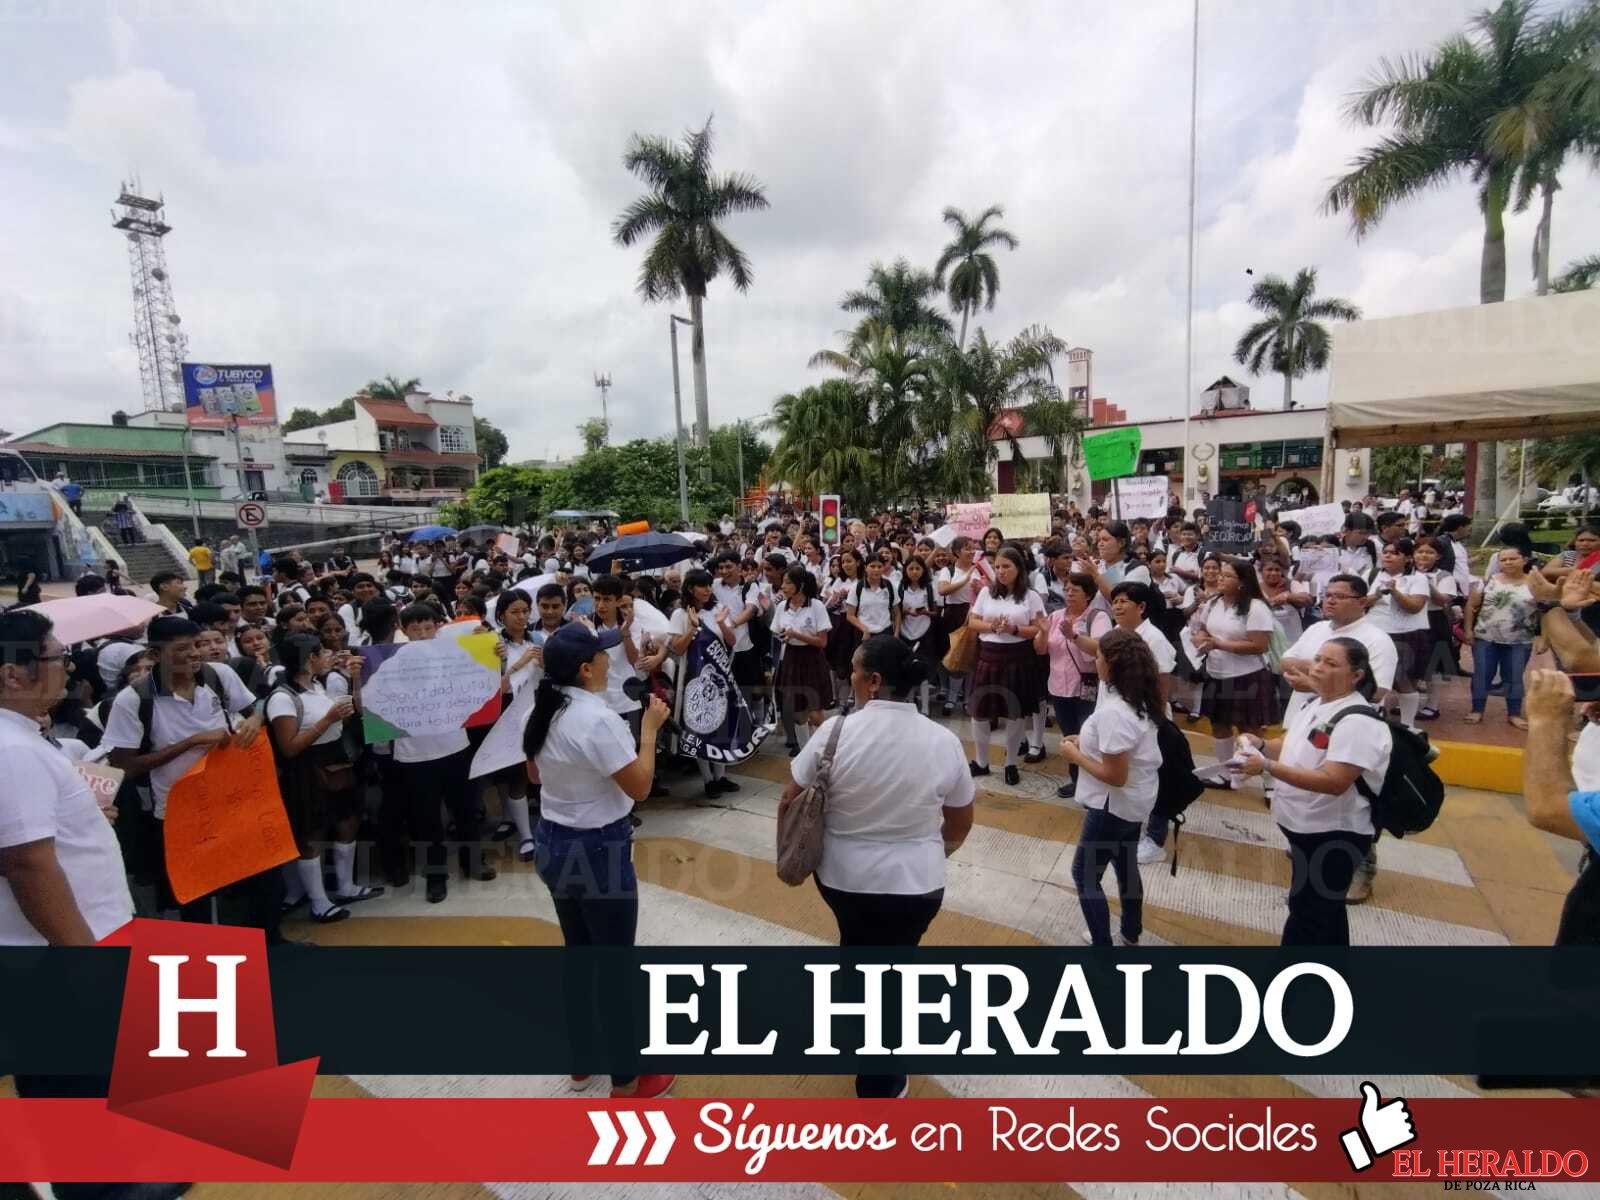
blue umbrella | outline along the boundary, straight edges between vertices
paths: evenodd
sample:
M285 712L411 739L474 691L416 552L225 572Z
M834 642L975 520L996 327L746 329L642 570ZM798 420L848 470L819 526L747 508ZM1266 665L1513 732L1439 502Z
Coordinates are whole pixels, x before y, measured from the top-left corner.
M628 567L641 570L664 567L691 557L698 551L696 544L679 534L651 532L625 536L597 546L586 560L592 574L609 571L613 559L621 558Z
M414 530L406 539L411 542L441 540L448 537L456 536L457 530L443 525L428 525Z

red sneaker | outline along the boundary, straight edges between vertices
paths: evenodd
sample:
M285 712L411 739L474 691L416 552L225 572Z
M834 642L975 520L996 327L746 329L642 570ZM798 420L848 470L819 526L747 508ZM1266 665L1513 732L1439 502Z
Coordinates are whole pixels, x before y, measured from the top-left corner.
M668 1093L676 1081L676 1076L667 1074L649 1074L639 1076L630 1084L613 1087L611 1091L611 1098L655 1099Z

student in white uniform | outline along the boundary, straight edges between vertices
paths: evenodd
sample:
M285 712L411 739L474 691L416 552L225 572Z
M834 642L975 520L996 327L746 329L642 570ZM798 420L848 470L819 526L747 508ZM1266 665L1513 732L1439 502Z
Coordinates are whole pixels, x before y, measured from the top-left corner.
M535 832L535 866L551 896L566 946L630 946L635 943L639 896L632 855L631 809L649 795L654 777L657 736L669 713L664 701L652 696L641 718L641 740L637 748L631 730L605 699L611 662L608 652L626 635L616 628L597 634L580 622L559 628L543 645L543 675L523 739L526 758L537 764L542 786L542 815ZM672 1075L611 1076L612 1097L652 1099L667 1093L674 1080ZM588 1086L591 1077L579 1074L570 1080L576 1089Z
M1337 636L1355 638L1366 647L1373 681L1379 694L1391 689L1397 662L1397 655L1392 639L1369 619L1364 601L1368 591L1367 581L1361 576L1342 574L1331 578L1323 595L1322 608L1327 619L1308 626L1302 636L1285 653L1280 663L1280 672L1293 688L1283 719L1286 728L1302 708L1316 698L1310 672L1317 653L1328 639Z
M910 699L927 677L925 665L897 637L882 634L868 639L855 653L851 683L858 704L854 713L826 720L790 767L792 778L781 803L786 805L815 780L832 735L838 732L824 814L822 857L815 876L819 892L837 919L842 948L916 946L941 907L946 881L945 859L961 847L972 826L975 785L966 767L961 741L953 732L919 714ZM905 1075L862 1075L855 1080L858 1098L886 1098L906 1095Z
M355 712L352 696L332 697L317 677L331 670L332 658L315 636L297 633L284 639L278 648L285 675L266 700L266 713L279 762L284 805L297 846L297 861L284 871L286 886L285 907L290 910L307 901L312 920L324 924L349 918L348 904L383 894L383 888L355 887L353 876L357 819L355 771L341 740L343 721ZM330 898L325 889L320 845L333 834L337 897Z
M1272 558L1262 563L1260 580L1264 599L1272 613L1286 645L1292 645L1303 633L1304 611L1312 605L1313 600L1310 589L1307 585L1291 578L1278 559Z
M1019 752L1024 741L1027 721L1043 701L1049 662L1035 651L1034 640L1045 619L1043 600L1026 586L1026 565L1019 549L1003 545L991 560L996 582L978 594L966 622L979 636L978 656L972 673L970 711L976 755L969 768L975 778L990 775L989 722L996 720L1003 722L1006 753L1003 778L1010 787L1020 784Z
M772 617L772 633L779 656L773 683L790 758L796 757L802 746L801 731L808 734L822 723L825 703L832 694L832 677L824 652L831 629L831 618L818 596L815 577L805 566L794 566L786 571L781 587L781 597ZM802 727L797 720L802 714L805 719Z
M1137 945L1142 932L1142 884L1136 847L1156 802L1160 761L1156 724L1165 705L1158 683L1155 659L1142 639L1125 629L1117 629L1099 640L1096 662L1104 694L1077 736L1063 737L1061 747L1065 761L1079 768L1077 799L1086 812L1071 870L1087 929L1086 940L1097 946L1113 945L1108 904L1100 881L1109 865L1118 881L1121 915L1117 945Z
M934 589L941 603L940 613L947 641L966 624L979 584L975 566L976 545L971 538L957 536L948 549L953 562L934 573ZM942 709L942 716L951 716L956 706L961 705L967 677L942 672L947 698Z
M882 564L877 558L867 559L865 579L847 594L845 602L846 618L860 633L862 640L883 633L894 633L899 615L894 588L885 578Z
M1410 539L1401 538L1385 545L1380 554L1380 569L1371 576L1367 600L1369 620L1389 635L1395 646L1398 658L1393 687L1402 722L1415 731L1421 700L1420 685L1431 647L1427 611L1430 590L1428 580L1414 571Z
M1459 670L1459 657L1454 646L1452 627L1455 607L1461 599L1454 575L1442 565L1443 549L1436 538L1424 537L1417 541L1413 552L1414 572L1427 582L1429 598L1426 611L1428 623L1428 648L1420 679L1423 702L1418 712L1418 720L1438 719L1437 682L1440 675L1451 676Z
M924 715L931 715L931 681L940 666L936 645L938 632L934 627L936 597L926 562L919 556L913 556L906 561L897 591L898 603L897 634L926 666L929 679L922 686L918 699L919 709Z
M670 652L677 661L676 670L681 684L684 667L683 659L702 626L706 626L719 634L730 649L736 642L736 630L728 621L725 609L717 603L713 593L713 578L709 571L694 568L684 576L681 606L672 618ZM695 759L702 778L706 800L711 800L723 794L741 791L740 784L727 778L725 765L704 759Z
M1375 793L1382 786L1393 743L1388 727L1375 713L1339 716L1350 708L1369 708L1376 690L1365 645L1352 638L1334 637L1320 648L1309 672L1317 697L1291 720L1282 738L1263 744L1253 739L1243 750L1242 775L1270 773L1277 782L1272 807L1274 817L1288 841L1292 872L1282 944L1286 946L1348 946L1349 936L1346 895L1375 838L1371 805L1358 784Z
M1235 731L1258 734L1278 719L1276 679L1267 667L1266 651L1276 622L1263 599L1254 569L1246 560L1228 558L1222 562L1218 577L1219 594L1200 609L1193 638L1196 649L1205 656L1206 675L1201 712L1211 720L1216 758L1220 764L1233 757ZM1219 771L1219 776L1206 780L1207 786L1228 789L1231 781Z

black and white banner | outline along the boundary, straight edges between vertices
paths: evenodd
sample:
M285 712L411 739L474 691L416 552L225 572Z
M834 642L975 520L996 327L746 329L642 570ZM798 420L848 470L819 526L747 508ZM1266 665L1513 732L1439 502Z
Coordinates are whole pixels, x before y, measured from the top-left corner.
M679 755L723 763L738 763L751 756L774 727L770 723L758 726L734 678L732 653L720 635L702 625L684 657L680 685L677 689L674 716L679 732Z

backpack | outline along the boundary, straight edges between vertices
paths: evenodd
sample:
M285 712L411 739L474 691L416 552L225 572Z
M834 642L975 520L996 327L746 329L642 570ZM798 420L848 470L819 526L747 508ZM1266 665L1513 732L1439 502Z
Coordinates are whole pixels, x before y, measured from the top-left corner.
M151 731L155 699L153 671L131 686L138 700L137 716L142 733L141 742L138 752L141 756L150 754L153 748ZM215 694L228 732L234 732L224 687L212 664L202 664L199 675L199 682Z
M1329 733L1348 715L1361 715L1382 722L1390 731L1392 742L1391 757L1380 789L1375 793L1361 776L1357 776L1355 788L1372 805L1372 817L1375 828L1398 837L1427 830L1438 816L1445 794L1444 785L1430 765L1439 754L1425 735L1385 717L1376 709L1365 706L1355 706L1338 712L1328 724Z
M346 760L316 764L314 770L318 782L327 792L343 792L355 786L356 776L348 745L344 738L345 730L341 730L341 738L338 744ZM272 688L263 702L262 709L264 714L273 696L279 693L287 695L292 700L297 731L304 729L305 719L304 705L300 692L281 682ZM269 729L267 736L280 774L284 771L287 761Z
M1192 751L1186 736L1172 720L1164 716L1156 719L1157 743L1160 760L1157 799L1151 815L1172 824L1173 846L1170 874L1177 874L1178 840L1187 808L1204 793L1205 786L1196 775Z

